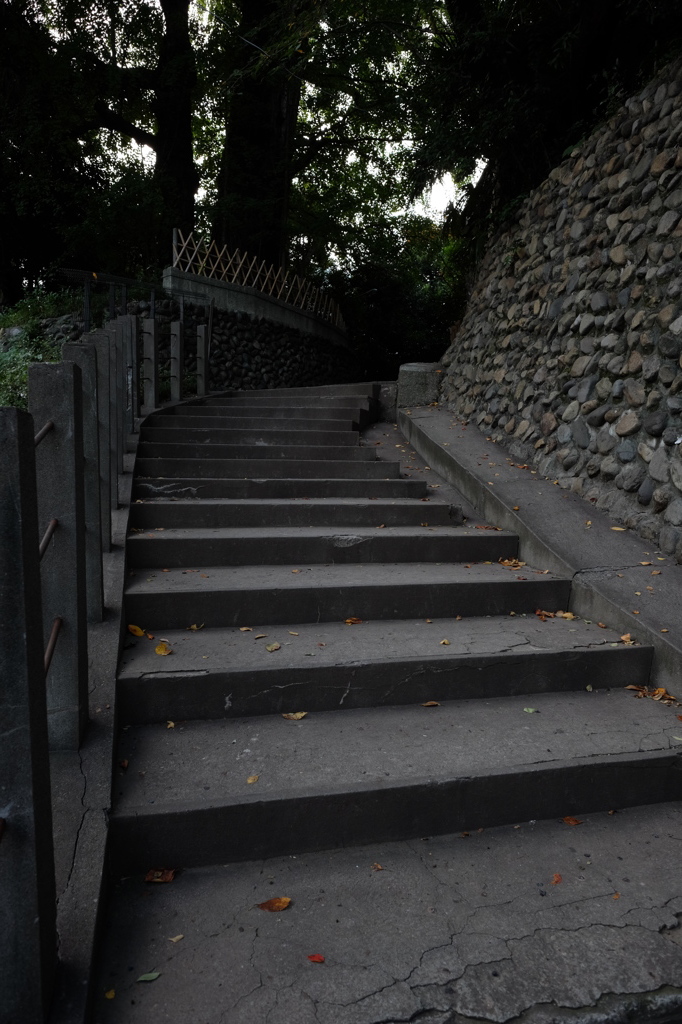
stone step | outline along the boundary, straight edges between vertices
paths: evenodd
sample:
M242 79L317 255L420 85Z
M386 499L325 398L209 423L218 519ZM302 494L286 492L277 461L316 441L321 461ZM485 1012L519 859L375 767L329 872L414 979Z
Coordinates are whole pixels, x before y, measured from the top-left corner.
M261 429L243 430L206 426L188 428L181 420L176 421L172 418L150 422L149 417L141 427L141 441L166 443L173 440L179 430L185 443L210 443L260 445L292 445L301 446L314 445L357 446L359 438L359 431L277 430Z
M417 525L427 522L429 526L450 526L463 520L460 506L431 502L427 504L415 499L371 500L360 498L317 499L273 499L269 501L253 499L191 500L158 501L132 504L128 523L131 528L234 528L238 527L265 528L275 526L306 527L314 526L341 527L378 526L383 523L387 527Z
M219 408L204 409L187 406L187 411L181 415L160 417L151 421L156 429L162 423L165 428L182 429L191 428L212 429L226 429L244 431L313 431L317 433L339 432L344 435L350 432L358 432L359 424L357 417L333 418L327 416L322 419L312 420L304 418L266 417L261 415L243 416L225 416Z
M137 457L135 467L137 477L186 477L191 474L198 477L215 479L226 478L297 478L340 479L345 478L371 480L398 478L400 474L400 463L356 461L301 459L226 459L205 457L187 458L147 458Z
M307 527L229 527L199 528L190 524L187 528L163 528L131 534L128 539L128 564L132 567L173 568L197 565L225 566L230 565L331 564L494 561L515 558L518 550L518 537L510 532L483 533L467 527L409 526L385 527L377 526L331 529L325 526Z
M251 460L259 459L280 460L300 460L368 462L377 462L375 449L364 447L336 446L311 444L307 445L239 444L222 444L215 442L193 443L181 435L166 439L162 442L141 441L137 450L138 458L206 459Z
M478 617L454 619L373 621L349 626L342 622L279 624L251 622L248 633L236 627L164 630L163 636L173 650L172 656L161 657L154 652L158 639L127 637L119 671L116 704L119 721L124 725L275 714L299 710L314 712L459 699L480 699L541 693L646 684L652 659L652 648L623 645L617 633L581 621L556 618L543 622L534 614L500 618ZM275 652L267 652L266 645L276 641L282 646Z
M213 407L231 406L235 407L244 406L256 406L263 409L284 407L301 408L332 409L339 407L347 409L362 409L369 413L374 401L370 398L339 396L295 396L281 395L275 390L268 392L263 392L257 396L252 393L244 393L222 397L217 396L208 398L205 403Z
M320 479L294 477L287 479L201 479L194 475L178 479L162 478L135 479L133 485L133 499L138 500L173 496L198 499L288 499L341 498L387 499L396 497L418 499L426 503L429 492L426 483L420 479L366 480L356 480L348 478Z
M350 617L393 620L415 616L427 618L535 612L537 608L553 611L568 608L570 580L535 574L531 569L515 574L499 564L408 563L360 565L312 565L301 569L298 565L207 567L190 572L177 568L164 572L157 569L136 569L137 576L129 576L125 597L126 620L158 634L159 629L186 628L193 623L215 626L246 626L257 620L271 623L341 621Z
M159 867L186 867L309 852L367 843L423 837L510 823L680 799L679 754L675 753L676 717L655 701L635 700L628 690L534 694L533 713L526 713L527 696L445 702L437 707L390 707L314 713L297 722L274 716L132 727L122 733L117 759L129 768L115 775L108 848L114 872L123 875Z
M267 400L274 395L285 397L293 396L331 398L349 396L364 398L378 398L381 390L381 384L377 382L361 383L355 383L268 389L245 391L229 390L213 394L206 400L215 401L223 398L248 397L257 400Z
M271 419L282 420L301 420L305 422L359 420L362 415L366 418L366 411L354 405L342 407L303 407L296 404L269 408L262 405L233 405L226 403L201 406L175 406L170 418L182 420L186 417L220 418L229 421L233 419L258 419L265 424Z

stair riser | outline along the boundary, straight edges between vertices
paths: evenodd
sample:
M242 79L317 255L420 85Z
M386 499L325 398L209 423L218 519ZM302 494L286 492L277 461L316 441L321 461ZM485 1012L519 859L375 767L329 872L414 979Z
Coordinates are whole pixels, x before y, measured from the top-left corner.
M396 619L420 617L445 618L457 616L507 615L510 611L532 613L539 607L553 609L568 608L570 580L543 580L455 583L435 583L383 586L320 587L245 591L213 590L174 593L160 592L127 594L125 600L127 622L144 623L145 629L184 628L195 622L211 627L249 625L252 621L279 624L294 622L342 621L349 617L365 619Z
M434 532L411 538L395 537L377 529L377 535L365 538L348 546L329 537L280 538L263 536L259 538L195 538L190 533L184 538L166 538L158 532L153 538L133 535L128 541L128 562L131 567L168 568L192 566L245 565L349 564L426 562L496 561L501 558L515 558L518 550L518 538L504 535L443 537Z
M426 484L421 480L375 480L371 481L344 479L323 480L309 479L264 479L241 480L222 479L200 480L193 476L174 480L164 479L135 480L133 487L133 499L167 498L173 496L185 498L284 499L328 498L339 497L420 499L428 495ZM428 509L428 503L423 506Z
M368 413L374 403L369 399L356 399L343 396L332 398L323 398L319 396L278 396L272 393L265 395L261 398L255 398L251 392L245 395L210 399L210 407L239 407L246 406L266 409L273 408L284 408L347 409L362 409Z
M290 419L315 422L322 420L339 421L351 420L366 421L368 417L368 412L353 405L342 407L325 407L309 408L295 405L270 408L261 406L234 406L226 404L194 407L176 407L172 415L174 419L183 420L185 416L194 417L233 419L258 419L262 422L271 419L286 420Z
M360 383L339 384L270 389L246 390L227 389L213 394L206 400L210 402L218 400L237 397L268 400L273 396L285 398L294 396L328 398L334 398L351 396L360 398L364 400L378 398L381 388L381 383L374 383L358 382Z
M190 428L249 431L298 431L333 432L338 431L343 434L359 430L359 423L351 418L341 419L326 418L315 421L300 418L290 419L261 416L255 417L226 417L217 410L204 415L195 415L194 409L181 416L168 417L163 420L169 426L162 428L182 430ZM159 420L154 420L153 424L155 428L159 427Z
M185 477L191 475L213 479L280 478L300 478L334 479L347 478L362 480L399 478L401 466L397 463L327 461L321 460L278 460L262 459L254 460L197 458L193 459L150 459L137 457L135 470L137 477Z
M359 433L355 431L334 431L294 430L271 431L266 429L250 431L240 430L201 428L192 428L188 429L181 425L144 426L141 431L142 442L161 443L173 443L177 441L196 444L263 445L287 445L304 447L310 445L326 445L352 447L358 445Z
M288 446L264 444L242 445L227 445L207 442L194 444L185 442L179 437L163 443L142 442L138 447L137 454L139 458L185 459L268 460L296 460L370 462L377 462L375 449L345 446L328 446L308 445Z
M229 504L209 505L205 503L177 502L131 505L129 523L134 528L236 528L240 527L261 528L276 527L337 526L348 527L375 526L380 523L390 526L417 526L426 521L432 526L453 526L461 522L461 512L458 506L453 506L453 516L449 515L449 506L421 503L411 505L370 502L360 504L312 505L307 502L274 504Z
M120 722L125 725L143 725L157 722L231 718L284 713L303 709L314 712L415 704L433 700L471 700L585 689L589 684L596 688L621 687L625 682L646 685L653 655L650 648L611 648L596 650L515 653L375 663L225 673L212 675L208 668L174 676L171 667L140 679L123 678L117 685L117 709Z
M110 866L117 875L145 872L156 866L188 867L306 853L312 851L468 831L535 819L555 818L680 799L682 788L678 756L669 754L636 754L593 758L585 760L447 780L422 780L411 785L384 783L350 787L338 792L311 789L293 798L284 793L225 806L178 809L125 816L112 815L109 828Z

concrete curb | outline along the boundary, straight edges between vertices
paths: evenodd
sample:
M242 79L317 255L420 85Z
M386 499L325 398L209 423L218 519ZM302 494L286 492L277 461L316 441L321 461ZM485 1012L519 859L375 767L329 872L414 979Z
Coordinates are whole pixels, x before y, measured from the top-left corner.
M521 559L572 579L570 610L591 621L602 621L623 633L630 633L641 643L652 645L655 653L651 679L656 685L679 689L682 663L682 567L653 549L650 543L619 527L614 533L613 521L577 495L565 491L526 467L520 467L503 448L443 408L399 409L398 428L434 471L459 489L485 520L519 534ZM651 579L654 570L661 573Z

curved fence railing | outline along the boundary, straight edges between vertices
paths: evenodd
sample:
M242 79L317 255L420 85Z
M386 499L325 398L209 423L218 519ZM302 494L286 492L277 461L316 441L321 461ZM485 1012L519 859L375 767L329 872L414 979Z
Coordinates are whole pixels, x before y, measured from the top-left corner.
M345 326L339 307L329 293L322 291L305 279L282 268L278 268L238 250L230 252L226 246L219 247L215 241L206 241L190 233L186 236L177 228L173 236L173 267L185 272L224 282L253 288L320 318L343 330Z

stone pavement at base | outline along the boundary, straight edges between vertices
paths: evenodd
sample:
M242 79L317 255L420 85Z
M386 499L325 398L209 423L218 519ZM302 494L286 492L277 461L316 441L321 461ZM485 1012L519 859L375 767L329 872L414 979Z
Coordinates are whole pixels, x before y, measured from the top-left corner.
M110 830L113 885L94 990L94 1024L262 1024L373 1024L495 1022L614 1024L675 1021L682 1016L680 841L679 707L636 697L624 683L673 685L679 663L673 618L681 571L629 534L614 533L607 519L548 484L540 515L536 478L490 456L486 440L436 408L401 417L418 450L411 449L390 423L366 428L360 448L355 431L373 419L375 387L220 397L148 418L140 445L128 548L127 619L153 634L129 643L119 672L116 713L121 730ZM497 530L479 518L468 499L491 517L484 476L495 477ZM671 636L655 625L659 587L666 592ZM178 868L170 883L144 883L145 871ZM257 906L275 896L292 900L274 914ZM619 637L631 620L639 628L634 646ZM523 479L527 502L504 491ZM642 603L638 619L630 607L635 585ZM542 620L536 608L572 613ZM154 654L159 641L172 647L172 658ZM281 713L300 711L307 716L286 722Z

